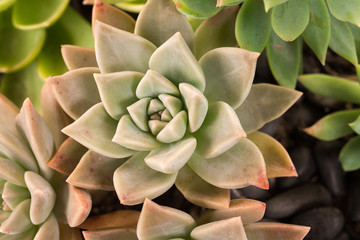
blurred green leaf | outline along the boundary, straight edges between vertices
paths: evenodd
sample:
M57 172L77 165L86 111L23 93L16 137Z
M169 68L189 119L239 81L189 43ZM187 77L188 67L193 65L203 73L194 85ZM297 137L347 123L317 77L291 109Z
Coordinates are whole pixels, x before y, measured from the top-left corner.
M119 0L117 1L115 0L115 6L116 6L122 9L127 11L132 12L138 13L143 7L147 1L148 0L134 0L130 1L126 0Z
M330 38L330 17L324 0L310 0L310 18L309 23L302 35L307 45L311 48L318 58L320 62L324 65L328 46Z
M267 11L273 7L288 1L289 0L264 0L265 11L267 12Z
M327 0L328 6L330 11L335 17L341 21L345 21L350 22L360 27L360 13L359 15L360 9L360 0L349 0L343 1L345 0Z
M237 5L245 1L246 0L217 0L217 6L219 7L224 6L228 6Z
M9 8L16 0L0 0L0 11L3 11Z
M66 44L75 45L92 48L94 46L94 42L90 25L87 21L74 10L70 7L68 7L63 16L52 27L48 28L48 37L46 41L45 45L39 56L39 70L40 74L44 79L51 75L60 75L67 71L67 69L61 55L61 45Z
M309 0L288 0L287 2L282 4L275 7L272 12L271 19L272 26L274 30L283 40L288 41L293 41L302 34L308 24L310 15L310 11Z
M355 25L350 23L350 24L347 25L349 26L352 33L355 41L356 53L358 58L358 62L360 62L360 28L356 26Z
M302 38L300 37L292 42L285 42L272 31L270 35L269 41L266 49L267 53L267 56L270 68L275 78L280 85L295 89L297 77L300 69L302 56Z
M360 136L357 136L348 141L342 149L340 153L340 161L344 170L347 171L351 171L356 170L360 168L360 158L359 160L360 152Z
M217 13L223 8L221 7L217 7L217 0L173 0L175 3L178 10L185 15L190 17L197 18L208 18L213 16Z
M45 40L45 30L43 29L31 30L25 31L17 29L12 26L11 19L11 8L3 12L0 12L0 72L12 72L17 70L27 65L37 56L41 49Z
M360 114L359 117L353 122L349 124L352 129L358 134L360 135Z
M299 76L299 81L307 88L311 91L322 96L335 98L339 100L360 104L360 86L357 82L342 78L323 74L308 74Z
M352 128L348 125L354 121L358 117L360 113L360 109L356 109L354 110L344 110L333 113L326 116L322 118L309 128L303 130L310 135L315 137L321 140L328 141L334 140L347 135L353 132Z
M236 21L235 32L237 41L240 47L251 51L255 51L261 53L265 47L268 41L271 29L271 12L265 13L264 9L264 5L262 1L254 0L247 0L242 6L237 16Z
M17 28L24 29L36 29L41 28L48 27L54 23L62 15L70 1L70 0L18 0L14 6L12 16L13 23Z

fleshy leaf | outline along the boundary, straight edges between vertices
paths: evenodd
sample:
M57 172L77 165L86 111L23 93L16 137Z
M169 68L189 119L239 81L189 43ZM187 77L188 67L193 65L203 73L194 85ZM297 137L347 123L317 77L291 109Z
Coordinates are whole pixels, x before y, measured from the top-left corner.
M310 0L310 18L309 23L306 28L302 35L304 39L307 44L313 51L317 57L324 66L325 62L326 54L330 38L330 18L325 1L326 0Z
M181 111L182 107L182 102L180 99L168 94L160 94L158 97L162 102L166 108L168 111L169 109L170 114L174 117Z
M260 83L262 84L255 84L253 85L247 98L241 106L235 110L246 133L250 133L259 129L266 123L271 121L279 117L295 103L303 93L287 88L270 84Z
M130 156L134 153L132 150L125 148L111 141L115 133L118 122L111 118L107 113L102 103L98 103L91 108L83 115L77 120L62 130L66 134L74 139L86 147L105 156L115 158L122 158Z
M183 100L187 109L189 126L191 132L194 132L198 130L201 126L205 119L208 109L208 102L204 95L196 88L189 84L185 83L180 83L179 85L179 89L183 98Z
M346 1L345 5L344 2L340 0L327 0L328 5L329 9L333 16L334 16L341 21L345 21L350 22L360 27L360 18L358 13L360 10L360 2L357 0Z
M114 119L119 120L121 116L127 113L126 107L134 103L137 99L135 94L136 88L139 83L141 79L144 75L138 72L124 71L119 72L104 74L96 74L94 75L100 94L101 99L107 111Z
M41 176L31 171L27 171L24 175L25 182L28 189L31 195L30 218L33 224L37 225L43 223L49 216L52 211L55 204L56 196L55 192L49 182Z
M112 176L115 170L127 160L123 159L110 158L103 156L90 150L81 158L79 163L71 174L66 181L71 184L75 186L87 189L94 190L98 190L113 191L114 189L112 178Z
M269 64L271 70L276 80L280 85L288 87L294 89L296 84L297 77L299 72L302 56L302 43L301 38L297 38L294 42L285 42L272 31L270 35L269 41L266 49L267 57Z
M170 38L177 32L180 32L188 46L192 49L194 48L194 34L191 26L189 22L186 17L179 13L176 8L172 1L164 0L148 0L143 10L139 14L135 28L135 34L143 37L147 39L158 47L160 46Z
M102 22L122 30L133 33L134 32L135 24L135 20L129 15L123 11L100 0L95 0L93 9L92 14L92 26L95 26L95 22L98 21Z
M228 6L237 5L245 1L243 0L217 0L217 6L219 7L224 6Z
M60 238L60 231L59 227L58 222L54 214L51 213L51 214L47 220L41 225L34 238L34 240L50 239L55 240L59 240Z
M360 104L360 86L357 82L353 81L343 78L322 74L308 74L299 76L299 81L308 89L313 92L322 96L334 98L343 101L355 103Z
M7 9L14 4L15 1L16 3L16 0L2 0L0 3L0 11L3 11Z
M132 229L116 228L107 228L109 229L91 230L87 231L83 231L83 233L85 240L111 240L115 239L128 240L138 240L137 236L136 235L136 231Z
M270 11L268 10L280 4L287 2L289 0L264 0L264 4L265 10L266 12Z
M147 112L148 116L149 115L159 112L158 111L164 110L165 108L164 104L158 99L151 99ZM175 99L177 99L176 97Z
M236 16L239 8L238 6L232 6L234 7L223 8L219 13L200 24L195 33L196 49L195 48L196 53L195 56L199 59L207 52L213 49L220 47L236 47L237 45L234 32Z
M268 189L268 182L266 174L265 162L260 151L256 146L256 145L246 138L245 138L227 151L216 157L210 159L206 159L195 153L193 155L188 162L189 166L203 179L211 184L221 188L231 189L232 188L241 188L250 185L254 185L264 189Z
M140 240L171 239L169 238L183 237L187 237L191 229L195 227L195 222L193 218L188 214L179 210L165 206L161 206L155 203L148 199L145 200L140 216L137 229L137 235Z
M189 135L178 141L170 144L165 144L154 150L153 149L147 157L146 155L145 161L148 166L155 170L168 174L176 173L178 170L184 166L195 150L196 146L196 139Z
M6 203L12 210L20 203L24 200L30 198L30 194L28 190L27 189L11 183L12 182L6 182L1 196L2 196L2 198Z
M120 1L122 2L119 2L115 3L115 6L126 11L134 13L138 13L143 9L145 4L148 1L146 0L134 0L130 2L126 1L124 2L121 0Z
M171 120L173 117L171 115L170 111L167 109L165 109L161 115L161 121L167 121L167 122Z
M69 45L62 45L61 47L61 51L63 59L66 65L69 70L73 70L78 68L89 67L98 67L96 60L95 54L95 50L91 48Z
M7 98L4 95L0 94L0 116L2 116L0 119L0 125L3 126L9 130L14 134L19 137L16 127L15 123L15 119L19 112L19 110L17 106Z
M266 240L270 239L285 240L290 240L288 239L297 240L302 240L310 230L310 227L280 223L268 223L265 222L261 223L250 224L245 226L245 231L247 236L249 240Z
M266 205L262 202L250 199L235 199L230 201L230 205L229 208L221 209L215 209L217 210L210 209L204 212L196 223L199 225L210 222L222 220L240 216L242 220L243 224L248 224L256 222L262 219L264 215Z
M348 141L342 149L340 153L340 154L339 158L343 168L346 171L351 171L356 170L360 168L359 158L360 154L360 136L356 136Z
M248 135L248 139L255 143L261 152L264 158L266 166L266 174L268 178L279 177L286 177L297 176L297 173L288 153L284 147L277 141L272 137L264 133L260 132L254 132Z
M174 117L158 134L156 138L159 142L166 143L171 143L180 140L184 136L186 132L187 120L187 114L185 111L181 111L176 115Z
M236 217L232 218L209 223L199 226L193 229L191 233L191 238L195 240L216 240L220 239L227 240L247 240L246 234L240 217Z
M353 110L344 110L335 112L325 116L319 120L312 126L304 129L305 132L312 136L324 141L329 141L334 140L352 133L352 129L348 124L354 121L360 114L360 109L355 109Z
M0 12L0 47L0 72L11 72L20 69L30 63L39 53L45 41L45 29L37 29L33 30L25 31L15 28L12 24L11 17L12 10L11 8L5 11ZM32 11L28 12L35 15Z
M139 129L131 119L130 115L124 115L120 120L113 138L112 137L112 141L126 148L135 150L140 151L149 151L155 149L160 146L160 144L151 133L145 132Z
M177 86L179 83L184 82L189 83L203 92L205 88L205 77L203 71L187 45L181 34L178 32L168 40L157 49L151 57L149 63L150 69L158 72L171 81Z
M304 0L300 1L296 0L288 0L288 1L278 6L275 6L272 11L271 18L272 27L278 36L285 41L290 42L288 41L293 41L302 34L308 24L310 16L310 9L309 0Z
M186 164L179 172L175 184L177 188L184 196L187 200L198 206L209 208L217 209L222 208L228 208L230 201L230 190L216 187L210 184L201 178Z
M178 90L176 86L170 81L157 72L156 71L148 70L145 75L141 80L136 89L136 96L140 99L146 97L150 97L154 98L161 94L168 94L176 96L180 95Z
M152 134L155 135L157 135L167 124L167 122L165 122L158 120L149 120L148 123L148 125Z
M141 203L147 198L151 199L156 197L162 194L170 188L174 184L177 174L165 174L154 170L147 166L144 159L149 152L141 152L132 156L131 158L115 171L113 180L115 189L119 199L122 204L127 205L133 205ZM138 172L135 176L134 172Z
M25 187L24 174L25 173L24 169L14 162L10 160L0 157L0 169L1 169L0 173L0 177L12 183L20 186Z
M56 76L52 78L53 87L56 98L63 109L68 115L74 119L78 119L80 117L91 107L97 103L101 101L96 84L94 79L93 74L99 72L99 68L80 68L68 72L60 76ZM76 90L76 95L74 91L74 90Z
M353 122L348 125L354 130L352 131L355 131L359 136L360 134L360 114L359 117Z
M100 69L102 73L107 73L125 71L136 71L145 73L149 67L149 60L156 48L151 42L141 37L125 31L116 28L98 21L96 21L94 30L96 58Z
M0 228L0 232L8 234L16 234L24 232L30 229L33 225L30 220L29 214L30 204L31 199L27 199L22 202L18 205L7 219L1 224Z
M127 107L127 110L131 118L134 122L138 128L139 128L143 131L149 131L148 118L149 118L147 112L150 102L151 104L151 99L149 98L143 98L138 101Z
M217 6L217 0L174 0L175 3L178 10L185 15L189 17L198 18L202 19L211 17L218 13L221 9L221 7Z
M207 158L211 158L216 157L225 152L239 142L242 138L246 137L246 133L244 131L234 110L227 104L223 102L215 102L209 106L208 112L204 122L202 126L194 135L196 137L198 145L197 150L203 157Z
M264 49L268 41L270 35L271 27L271 12L266 13L264 9L264 5L263 1L251 0L247 0L242 6L236 18L236 24L235 29L236 39L240 47L251 51L255 51L261 53Z
M46 179L50 179L53 173L53 170L48 168L46 165L51 158L55 150L54 142L52 134L50 130L41 116L37 113L29 99L26 99L24 102L19 114L16 118L16 123L20 131L26 138L31 147L32 151L35 156L41 172Z
M251 88L255 73L256 63L259 53L255 52L251 52L244 49L236 48L218 48L208 52L201 58L199 62L205 74L206 80L206 88L204 94L207 98L209 102L222 101L226 102L234 109L240 106L247 96Z

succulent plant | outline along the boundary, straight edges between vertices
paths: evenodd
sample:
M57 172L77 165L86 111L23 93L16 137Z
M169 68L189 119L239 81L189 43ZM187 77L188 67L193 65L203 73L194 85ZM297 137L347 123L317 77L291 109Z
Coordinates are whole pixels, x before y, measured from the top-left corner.
M25 100L20 110L4 96L0 95L0 146L0 190L2 207L0 211L0 239L82 239L79 230L70 228L81 224L90 212L91 204L89 192L70 185L65 182L63 177L47 166L47 162L50 160L56 149L53 136L41 116L37 113L29 99Z
M109 4L112 4L119 8L124 10L127 11L135 13L139 13L144 6L147 1L148 0L107 0L103 1ZM83 3L86 4L93 4L94 2L94 0L83 0Z
M90 189L116 190L121 203L131 205L143 202L146 197L155 198L169 189L174 183L187 199L194 203L210 208L227 208L230 200L230 188L240 188L251 184L263 188L268 188L268 177L297 175L295 169L285 149L274 138L256 131L267 122L277 118L300 97L301 93L287 88L265 84L252 85L257 57L260 54L237 48L224 46L224 42L204 38L194 33L187 19L177 11L171 0L152 0L147 2L136 22L134 35L134 20L123 12L99 1L93 6L95 50L71 46L63 46L63 57L70 71L60 76L51 77L48 81L60 106L75 121L61 131L73 139L66 140L49 165L69 175L68 182L77 186ZM74 156L82 155L81 160L74 170ZM203 49L203 55L198 51L196 59L192 53L196 48ZM75 147L74 140L86 147Z
M214 210L206 210L196 222L193 217L186 213L176 209L159 205L146 198L139 217L136 232L128 227L97 230L89 230L83 232L86 240L105 239L144 240L167 239L172 239L201 240L205 239L240 240L244 239L249 240L268 240L272 239L281 240L300 240L304 238L311 228L309 227L279 223L265 222L257 222L263 218L265 210L265 204L261 202L253 200L243 199L232 200L228 209ZM120 219L127 215L119 216ZM108 217L104 215L102 218Z
M252 51L262 52L265 47L269 65L274 77L280 85L295 88L297 77L302 67L302 39L311 48L321 63L325 64L326 55L328 47L335 52L353 64L359 72L360 30L360 19L357 13L360 9L360 3L356 1L350 1L345 4L340 0L265 0L261 1L255 0L174 0L179 11L192 18L208 18L216 14L223 6L237 6L241 3L241 8L233 13L236 23L233 29L240 47Z
M340 153L339 158L343 168L346 171L352 171L360 168L360 110L357 106L352 108L331 113L322 118L313 125L303 130L310 135L324 141L329 141L341 138L353 133L358 135L353 137L345 144ZM311 91L322 96L329 97L355 104L360 104L360 85L354 81L348 79L321 74L307 74L299 77L299 81L307 88Z

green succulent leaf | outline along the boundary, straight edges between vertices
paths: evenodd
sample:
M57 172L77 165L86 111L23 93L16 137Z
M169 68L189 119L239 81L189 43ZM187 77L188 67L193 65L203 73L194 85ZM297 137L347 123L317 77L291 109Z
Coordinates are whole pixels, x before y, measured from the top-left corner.
M326 0L310 0L310 18L309 23L306 28L302 35L304 39L307 44L313 51L316 55L320 62L324 65L328 46L330 39L330 18L325 1Z
M280 223L269 223L264 222L260 223L250 224L245 226L245 231L247 236L249 240L267 240L269 239L286 240L290 239L295 240L302 240L307 234L310 230L310 227L295 225Z
M222 101L226 102L234 109L240 106L242 102L246 99L252 85L256 67L256 63L259 53L253 52L238 48L218 48L208 52L201 58L199 62L205 74L206 80L206 88L204 94L207 98L209 102Z
M273 120L279 117L286 111L299 99L302 94L301 92L284 87L263 83L258 84L254 84L251 89L249 95L241 106L235 110L242 126L246 133L250 133L255 131L261 128L264 124Z
M82 231L83 235L86 240L109 240L113 239L130 240L138 240L136 233L136 230L132 229L120 228L109 228L107 229L94 230Z
M167 124L168 123L160 120L149 120L148 123L149 128L153 135L157 135Z
M236 19L236 24L235 29L236 39L240 47L251 51L255 51L261 53L264 49L268 41L270 35L271 27L271 12L265 12L264 7L264 2L255 0L247 0L241 7Z
M123 72L118 72L103 74L95 74L94 76L101 99L104 105L106 110L110 116L116 120L119 120L123 115L127 113L127 106L133 104L137 99L135 94L136 88L139 83L141 79L144 75L142 73L129 71L121 71Z
M145 4L147 0L133 0L135 1L127 2L121 2L115 3L115 7L116 6L129 12L138 13L143 9Z
M340 153L339 159L344 170L347 171L351 171L356 170L360 168L359 158L360 152L360 136L356 136L348 141L342 149Z
M246 136L244 131L234 110L227 104L223 102L215 102L209 106L208 112L204 122L202 126L194 135L197 140L198 145L197 150L198 153L205 158L211 158L216 157L220 155L225 152L232 147L242 139Z
M25 172L23 168L22 168L16 163L12 161L5 158L0 157L0 166L2 170L1 172L0 170L0 177L10 182L19 186L25 187L24 174Z
M147 166L144 159L149 152L139 152L134 155L115 171L113 179L115 189L118 197L121 203L125 205L133 205L141 203L147 198L154 198L162 194L170 188L174 184L177 174L165 174L154 170ZM134 175L135 170L138 174Z
M329 9L333 16L335 16L338 20L350 22L360 27L360 17L358 13L360 10L360 1L358 0L352 0L344 2L345 1L337 0L327 0L328 5Z
M12 6L16 1L17 0L1 0L0 3L0 12L5 10Z
M98 21L95 24L94 32L96 57L101 73L108 73L126 71L136 71L145 73L149 67L149 60L156 48L151 42L141 37L125 31L116 28Z
M215 209L224 208L228 208L230 201L230 190L216 187L210 184L197 175L187 164L179 171L175 184L177 188L184 196L187 200L197 205L202 207Z
M188 117L186 112L184 111L180 111L182 112L177 113L171 121L160 131L156 137L156 138L159 142L166 143L171 143L179 140L183 138L186 132L187 126L187 119Z
M299 76L299 81L308 89L313 92L322 96L329 97L344 101L349 102L360 104L360 87L358 83L347 79L328 75L322 74L308 74Z
M196 146L196 139L189 135L176 142L168 144L165 144L156 149L151 151L149 155L146 156L145 161L148 166L155 170L168 174L172 174L177 172L184 166L195 150Z
M276 33L272 31L270 35L269 41L266 49L267 57L269 64L271 70L276 80L280 85L288 87L294 89L296 84L297 77L301 66L302 54L302 45L301 36L292 42L286 42L281 39Z
M172 117L174 117L182 110L183 106L182 107L182 102L180 99L168 94L160 94L158 97L167 110L168 110Z
M355 121L349 124L349 125L356 133L360 135L360 115Z
M25 188L14 184L10 182L6 182L4 185L4 187L1 195L3 200L5 201L7 206L8 206L13 210L15 209L17 205L21 203L23 201L30 198L30 194L28 190Z
M330 13L331 23L331 34L329 43L329 47L336 53L344 58L353 64L356 65L358 64L358 59L356 53L356 49L354 37L347 23L338 20L333 16Z
M233 147L219 156L210 159L206 159L195 153L188 162L189 166L202 178L209 183L218 187L227 189L234 188L241 188L250 185L254 185L266 189L268 188L268 181L266 175L265 161L260 151L256 146L256 145L246 138L244 138ZM242 178L239 178L240 174Z
M237 6L223 8L219 13L212 17L202 22L195 32L196 52L195 56L199 59L207 52L213 49L220 47L237 47L237 43L236 41L234 32L236 15L237 15L239 7Z
M194 228L190 235L192 239L197 240L216 240L220 239L243 240L247 240L246 234L240 217L235 217L229 219L221 220L205 224Z
M326 116L322 118L309 128L304 129L305 132L312 136L324 141L329 141L334 140L352 133L352 128L348 125L356 120L360 113L360 109L356 109L352 110L344 110L333 113Z
M2 116L0 119L0 126L3 126L17 136L20 137L20 136L16 128L15 121L17 114L18 116L19 111L18 107L14 105L14 103L4 96L5 95L0 94L0 115Z
M211 17L218 13L221 9L222 8L217 5L217 0L173 0L178 10L185 15L189 17L198 18L202 19Z
M48 27L58 20L59 18L64 12L70 1L71 0L34 0L30 1L24 0L18 0L14 6L12 14L12 20L14 25L18 28L27 30L32 29L37 29L41 28Z
M79 163L67 179L66 181L71 184L78 187L93 190L114 191L113 181L111 176L113 175L114 171L126 161L126 159L111 158L103 156L90 150L84 154Z
M0 68L0 72L12 72L21 69L34 60L39 53L45 41L45 30L43 29L30 30L26 31L15 28L12 24L11 17L11 9L9 9L0 13Z
M245 1L243 0L217 0L217 6L219 7L224 6L228 6L237 5Z
M190 49L194 49L194 33L190 24L186 17L179 13L176 8L174 4L170 1L166 0L148 0L143 10L139 14L135 28L135 34L143 37L147 39L158 47L164 43L176 33L179 32L182 36Z
M131 105L127 107L127 109L131 118L139 129L146 132L150 131L149 130L148 115L147 111L149 106L151 102L151 98L142 98L136 102Z
M102 103L98 103L92 107L83 115L73 123L69 125L62 130L65 134L71 137L81 144L90 149L105 156L115 158L122 158L130 156L134 153L132 150L123 147L111 141L115 133L118 122L110 117L106 111Z
M97 103L101 102L98 89L95 82L93 75L99 72L99 68L80 68L67 72L63 75L52 77L54 80L52 86L54 90L55 95L58 102L61 106L64 111L73 119L77 119L83 115L88 109ZM72 89L77 89L76 94L72 93Z
M57 219L53 213L51 213L51 214L47 220L41 225L34 238L34 240L48 239L59 240L60 238L60 231Z
M33 223L31 223L29 214L30 208L30 204L31 200L27 199L22 202L16 207L8 218L3 222L2 223L0 227L0 232L8 234L18 234L26 231L30 229L33 225Z
M263 0L264 2L265 11L267 12L272 8L276 6L284 3L288 1L289 0Z
M203 71L182 36L179 32L178 32L169 39L156 50L150 59L149 65L150 69L156 71L174 83L176 86L180 83L185 82L190 84L194 86L203 92L205 88L205 77ZM174 56L178 56L175 59Z
M73 70L78 68L89 67L98 67L96 60L95 54L95 50L91 48L81 47L82 46L66 45L62 45L61 48L61 54L66 66L69 70Z

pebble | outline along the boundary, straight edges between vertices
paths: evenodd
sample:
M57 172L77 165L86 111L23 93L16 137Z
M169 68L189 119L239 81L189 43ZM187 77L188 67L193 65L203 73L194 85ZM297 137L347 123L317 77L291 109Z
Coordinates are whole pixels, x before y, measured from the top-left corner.
M317 183L309 183L292 189L277 195L269 199L266 203L266 209L265 216L269 218L273 218L278 219L285 218L291 216L296 213L315 207L320 206L329 205L331 201L331 195L326 188L321 185Z
M349 194L348 199L348 210L350 218L353 221L359 222L360 220L360 190L359 186L360 178L359 176L355 176L355 177L350 178L350 181L348 193Z
M344 217L342 213L339 209L331 207L322 207L320 208L316 208L305 212L300 214L294 218L291 222L294 224L309 226L312 228L305 238L307 240L333 240L342 231L344 224Z
M254 199L258 200L263 201L269 198L271 194L270 194L269 190L261 189L257 187L253 186L249 186L244 188L239 189L243 195L247 197L247 198ZM275 188L275 183L276 179L274 178L268 179L269 181L269 189L271 189Z

